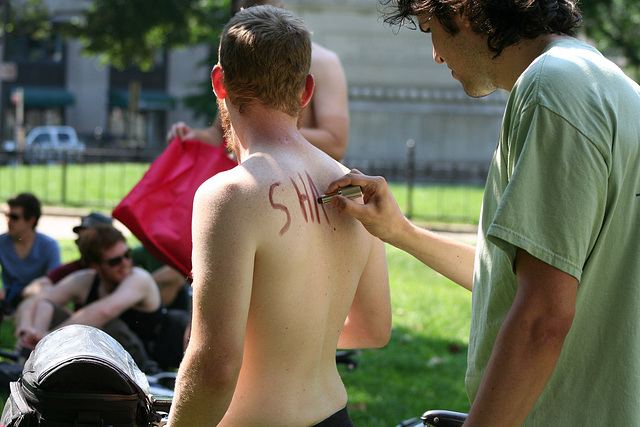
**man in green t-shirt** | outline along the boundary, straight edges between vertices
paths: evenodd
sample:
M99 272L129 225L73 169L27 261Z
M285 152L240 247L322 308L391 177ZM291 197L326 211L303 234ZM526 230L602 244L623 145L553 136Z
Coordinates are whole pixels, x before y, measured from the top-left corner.
M359 219L371 233L407 252L474 293L466 386L472 405L465 426L521 426L640 425L640 375L636 366L640 353L640 285L640 87L590 45L571 37L582 17L573 0L517 0L507 3L484 0L383 0L388 7L387 22L399 24L410 21L432 37L434 61L447 65L470 97L483 97L500 88L510 93L498 142L487 180L476 248L413 226L401 213L384 180L353 172L329 185L327 193L349 184L361 185L366 203L362 205L342 197L333 197L333 206Z

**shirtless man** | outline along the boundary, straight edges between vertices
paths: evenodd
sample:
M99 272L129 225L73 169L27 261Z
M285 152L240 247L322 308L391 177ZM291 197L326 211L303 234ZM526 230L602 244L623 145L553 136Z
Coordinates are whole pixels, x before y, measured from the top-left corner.
M311 98L314 78L308 73L311 55L310 34L301 21L288 11L270 6L258 6L239 11L222 32L218 63L211 73L227 138L240 163L236 168L215 175L199 188L193 204L193 315L191 339L179 370L174 400L169 419L169 426L310 426L351 425L346 409L347 395L336 366L336 348L384 347L390 337L391 313L388 276L383 242L370 236L359 222L315 202L320 190L347 169L305 140L298 128L299 111ZM268 60L270 67L250 66Z
M305 139L335 159L339 161L344 157L347 149L349 129L349 117L348 98L346 77L339 58L334 52L313 42L312 47L311 72L315 80L314 94L303 115L302 125L300 130ZM173 125L167 135L167 143L177 136L182 140L189 139L195 139L216 145L221 145L223 137L223 130L218 115L213 126L202 129L192 129L182 121ZM256 5L271 5L277 7L283 7L281 0L233 0L231 6L232 16L242 8L246 8Z
M64 278L56 285L23 302L20 308L22 314L15 331L19 347L32 348L51 331L70 324L81 324L103 329L117 340L130 352L141 369L145 371L149 361L149 354L142 344L151 342L157 338L156 326L162 323L164 312L161 302L159 289L149 273L139 267L132 267L131 252L121 232L109 225L100 225L88 231L79 244L83 260L90 268L77 271ZM175 345L175 350L181 357L182 335ZM77 309L72 313L64 307L72 302Z

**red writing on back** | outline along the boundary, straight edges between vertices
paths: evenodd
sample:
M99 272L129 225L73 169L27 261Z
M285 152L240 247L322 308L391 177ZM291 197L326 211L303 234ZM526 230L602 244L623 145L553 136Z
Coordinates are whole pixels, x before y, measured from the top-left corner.
M305 172L306 180L300 173L296 174L298 179L289 178L297 195L301 212L305 222L317 223L321 225L323 215L327 223L331 223L325 209L325 205L319 205L316 201L321 195L309 174ZM288 208L284 205L280 203L276 203L273 198L273 194L276 187L280 186L282 182L276 182L270 186L269 195L269 199L273 209L284 211L286 215L286 221L278 234L283 235L289 229L291 222L291 215Z

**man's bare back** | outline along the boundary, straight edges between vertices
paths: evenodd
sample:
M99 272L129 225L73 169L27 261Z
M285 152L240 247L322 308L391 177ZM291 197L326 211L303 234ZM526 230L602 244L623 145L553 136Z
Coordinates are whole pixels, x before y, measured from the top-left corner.
M381 242L371 237L357 221L315 201L323 187L346 172L344 168L308 144L294 154L291 147L276 148L248 157L238 168L216 175L199 190L196 216L217 229L215 242L229 242L217 247L210 256L232 252L234 261L211 274L217 282L238 283L238 275L253 283L249 288L238 292L237 305L219 306L218 299L210 298L211 306L222 317L231 316L233 312L247 311L242 364L234 397L221 425L311 425L344 406L348 397L336 368L335 352L343 325L352 304L362 273L367 269L371 281L366 292L375 292L374 298L388 299L388 281L384 249ZM350 336L347 329L340 345L344 348L368 347L368 339L375 341L380 337ZM379 315L381 324L389 320L389 313L382 309ZM243 336L243 325L233 332ZM225 217L216 219L216 213L222 211Z
M348 396L336 368L335 349L385 346L390 336L391 312L387 268L383 243L369 234L359 222L315 201L332 180L344 175L347 169L307 141L298 128L300 109L309 103L315 82L308 72L311 60L311 36L300 20L289 12L268 6L257 6L238 13L225 28L221 37L220 62L212 71L212 83L216 93L227 138L240 164L207 180L198 190L193 201L193 314L191 339L178 374L175 397L169 422L171 427L197 425L244 426L312 426L343 409ZM255 68L242 65L255 64L254 54L271 59L272 65L254 74ZM279 98L264 94L273 92L275 84ZM285 25L291 32L278 32ZM255 90L258 94L242 98Z

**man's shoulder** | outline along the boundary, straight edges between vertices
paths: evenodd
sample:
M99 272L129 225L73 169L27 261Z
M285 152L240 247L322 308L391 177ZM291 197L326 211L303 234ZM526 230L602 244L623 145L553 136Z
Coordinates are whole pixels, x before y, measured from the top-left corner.
M137 281L146 285L153 284L155 287L155 282L151 274L146 270L142 268L137 266L133 266L131 274L125 279L132 279Z
M320 65L327 64L332 64L341 63L338 55L336 52L316 43L312 43L312 64Z
M63 285L67 288L84 288L87 286L91 285L97 274L95 270L87 268L83 268L70 273L61 280L58 285L51 289L59 288L57 286Z
M199 187L196 193L196 197L201 199L213 197L221 201L230 201L233 197L246 192L259 185L259 181L255 179L255 173L258 172L250 161L248 161L232 169L218 173L207 180Z
M68 275L77 271L85 268L83 261L79 259L65 264L62 264L50 271L47 275L54 283L58 282Z

